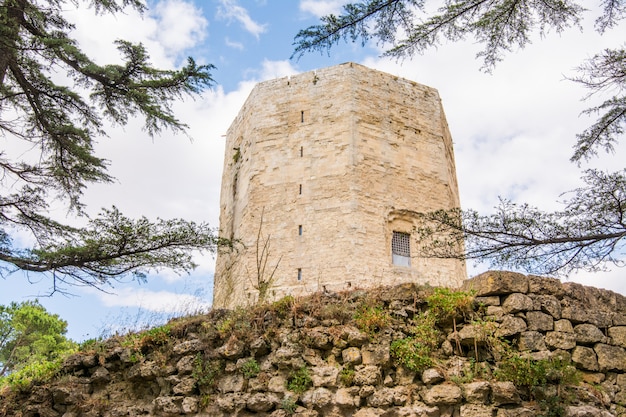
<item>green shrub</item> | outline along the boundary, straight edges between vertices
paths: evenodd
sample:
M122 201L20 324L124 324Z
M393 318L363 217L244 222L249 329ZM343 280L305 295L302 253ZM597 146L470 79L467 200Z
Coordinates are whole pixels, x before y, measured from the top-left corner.
M284 410L287 414L291 415L294 414L297 408L297 404L295 399L293 397L289 396L284 396L281 402L280 408Z
M51 361L43 361L33 362L28 364L22 368L0 379L0 388L7 386L16 391L27 391L33 383L37 383L44 382L52 378L62 367L63 359L61 358Z
M373 336L385 327L389 326L391 322L391 318L388 312L380 305L373 306L366 304L362 304L357 310L354 316L354 319L358 328L369 335Z
M409 337L403 339L395 340L391 343L390 352L395 361L408 369L419 373L433 364L431 357L432 350L429 346L424 344L419 340L414 337Z
M211 390L214 386L216 381L216 377L223 371L224 365L222 361L213 359L208 361L204 359L203 355L199 353L194 360L194 364L192 373L192 377L196 379L196 383L198 387Z
M341 371L339 377L340 382L345 386L348 387L352 386L354 380L355 370L350 367L344 367Z
M287 388L291 391L297 394L300 394L304 392L312 386L312 380L308 369L305 365L297 370L293 371L289 376L287 380Z
M474 292L453 291L447 288L435 288L432 295L428 296L426 299L430 312L436 316L438 322L444 322L457 319L455 318L459 316L466 317L473 311Z
M495 372L495 376L498 380L505 381L511 381L517 386L528 388L532 393L532 388L544 386L548 383L560 385L575 385L581 382L580 372L569 362L559 359L551 359L533 360L529 358L523 357L518 354L513 354L503 359L499 364Z
M240 369L245 378L252 378L258 375L260 371L260 368L258 363L254 358L250 358L242 364Z

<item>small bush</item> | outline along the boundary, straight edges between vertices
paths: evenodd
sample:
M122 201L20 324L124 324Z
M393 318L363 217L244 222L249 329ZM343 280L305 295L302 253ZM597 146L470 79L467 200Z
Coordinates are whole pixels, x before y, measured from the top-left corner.
M345 386L348 387L352 386L354 380L355 372L351 367L346 367L341 370L339 377L340 382Z
M260 368L258 363L254 358L250 358L242 364L240 369L245 378L249 379L254 377L258 375L260 371Z
M426 298L429 309L436 317L438 322L444 322L454 320L457 316L467 317L473 310L474 295L472 292L454 291L447 288L435 288L432 295Z
M206 361L201 354L198 354L194 360L194 364L192 373L192 377L196 379L196 383L198 387L210 390L215 386L216 378L223 370L224 366L223 362L219 360L210 360Z
M297 404L295 399L290 396L286 396L282 399L281 403L280 408L284 410L287 414L291 415L294 414L297 408Z
M37 383L44 382L50 379L61 369L63 360L64 359L60 358L53 361L47 361L33 362L14 372L5 377L0 378L0 388L6 386L15 391L25 391L29 390L32 384Z
M420 372L432 366L432 360L430 356L432 351L430 347L424 344L419 340L413 337L409 337L403 339L395 340L391 343L390 352L392 357L401 365L408 369L416 372Z
M357 310L354 317L357 327L371 337L384 328L390 325L391 322L391 318L388 312L381 306L374 306L363 304Z
M305 365L297 370L293 371L289 376L287 380L287 388L291 391L297 394L300 394L304 392L312 386L312 380L310 376L308 368Z

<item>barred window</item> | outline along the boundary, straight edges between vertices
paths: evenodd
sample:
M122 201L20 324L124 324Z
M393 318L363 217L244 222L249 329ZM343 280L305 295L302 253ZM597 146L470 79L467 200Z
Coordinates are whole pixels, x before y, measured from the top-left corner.
M392 240L391 247L392 245L392 262L394 265L405 266L410 266L410 234L401 232L393 231Z

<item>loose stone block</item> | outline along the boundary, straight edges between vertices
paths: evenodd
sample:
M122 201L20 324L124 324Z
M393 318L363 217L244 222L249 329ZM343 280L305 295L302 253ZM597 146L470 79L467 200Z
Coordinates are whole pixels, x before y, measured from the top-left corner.
M345 365L357 365L361 364L362 360L361 351L358 347L350 347L342 350L342 360Z
M462 391L456 384L444 383L445 384L436 385L426 390L422 395L424 402L429 405L447 405L459 403L462 398Z
M476 291L476 296L501 295L515 293L528 293L528 280L525 275L513 272L503 271L488 271L464 282L462 288L464 290L471 290Z
M542 332L551 331L554 329L554 319L551 315L538 311L529 311L526 315L526 321L528 326L528 330L535 331L544 331Z
M578 368L589 371L599 371L599 366L596 353L592 348L588 347L580 346L576 346L572 352L572 361Z
M568 333L562 332L555 331L551 332L547 332L545 338L545 342L547 346L553 349L561 349L566 350L573 349L576 345L576 337L574 333Z
M525 294L517 293L513 293L506 297L502 305L503 310L507 313L513 314L522 311L529 311L534 309L533 300Z
M541 351L546 350L546 346L543 334L539 332L535 331L529 331L520 333L518 341L518 349L521 351Z
M574 331L576 335L576 343L584 345L592 345L599 342L606 343L606 338L603 332L595 326L591 324L585 323L574 326Z
M598 344L593 348L597 355L600 370L604 372L609 371L626 371L626 353L622 347L603 344Z
M626 326L616 326L608 328L608 334L611 339L611 343L626 348Z

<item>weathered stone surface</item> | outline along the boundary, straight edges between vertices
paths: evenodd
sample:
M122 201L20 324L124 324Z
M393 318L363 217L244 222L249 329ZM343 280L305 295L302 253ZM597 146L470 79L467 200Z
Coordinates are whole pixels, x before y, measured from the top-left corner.
M424 391L422 395L422 398L425 403L429 405L442 405L455 404L459 403L462 398L462 392L459 386L449 383L443 383L445 384L436 385Z
M318 326L318 327L308 330L304 333L309 345L317 349L327 350L333 347L332 338L328 332L327 328L322 326Z
M184 397L181 404L181 409L184 414L190 414L197 413L199 408L198 405L198 399L193 397Z
M554 331L561 332L570 333L574 333L573 327L571 322L566 319L562 319L557 321L554 324Z
M375 408L363 407L354 413L353 417L379 417L383 415L384 414L384 410Z
M367 404L372 407L386 407L395 405L397 406L401 406L406 404L407 398L406 390L402 387L392 388L388 388L387 387L380 389L376 390L372 395L368 397Z
M611 339L611 343L626 348L626 326L617 326L608 328L608 335Z
M182 412L182 407L181 405L182 401L182 397L174 397L164 396L162 397L157 397L154 401L155 408L165 413L174 414L178 414Z
M603 344L598 344L593 348L597 355L600 370L605 372L614 370L619 371L626 371L626 353L622 347Z
M518 349L521 351L541 351L546 350L546 347L544 335L542 333L535 331L528 331L520 333L518 341Z
M439 369L435 368L428 368L422 372L421 378L423 383L427 385L436 384L441 382L446 378Z
M132 381L135 380L140 380L144 381L149 380L153 380L161 374L161 369L155 362L149 361L143 363L139 363L133 366L128 372L128 379Z
M109 370L102 366L98 366L93 372L91 376L91 382L95 384L103 384L107 383L111 380L111 376Z
M179 359L175 366L179 374L189 374L193 372L194 367L194 363L196 356L194 355L183 356L180 360Z
M533 300L525 294L519 293L514 293L507 296L502 304L502 307L505 313L512 314L519 312L531 311L534 307Z
M453 146L438 92L434 89L353 63L340 65L260 83L254 87L241 110L227 131L220 203L220 234L240 243L235 250L219 250L216 262L213 307L221 308L256 304L260 294L249 274L257 270L257 253L254 249L258 235L260 214L264 209L263 235L272 237L272 253L267 266L276 268L267 298L273 300L288 295L297 296L324 290L328 292L345 290L348 286L366 288L386 283L412 282L437 286L459 287L466 276L464 260L425 258L406 267L392 265L389 250L393 231L411 232L420 219L413 213L460 207L452 150ZM371 103L388 103L385 111ZM384 271L384 278L373 271ZM380 224L385 229L376 231Z
M578 406L573 406L571 405L566 407L566 417L614 417L614 415L607 411L596 407L586 405Z
M455 334L450 334L447 340L453 341L458 340L461 344L466 345L473 345L475 341L480 343L484 340L486 336L482 327L478 325L466 324Z
M268 383L268 390L271 392L280 393L285 392L285 388L287 383L287 378L283 375L277 375L272 377L271 377Z
M490 406L478 404L473 404L465 404L460 407L460 417L493 417L494 408Z
M348 347L342 351L342 360L345 365L352 365L352 366L361 364L362 362L361 350L356 347Z
M518 273L503 271L488 271L468 280L464 281L462 287L463 290L471 290L476 291L476 296L481 296L498 295L516 293L528 293L528 280L527 276Z
M263 412L268 411L275 407L279 402L278 396L273 393L256 393L249 396L246 402L246 408L252 411L257 412Z
M494 334L498 337L506 337L515 335L527 330L527 325L525 320L519 317L515 317L508 315L503 318L502 322Z
M563 295L564 291L562 283L559 279L555 278L542 277L533 275L528 275L529 292L541 295L546 294L559 297Z
M317 366L312 368L311 373L311 377L314 387L337 387L337 380L339 372L339 369L333 366Z
M603 332L595 326L587 323L583 323L575 326L574 331L576 335L576 343L584 345L592 345L596 343L606 343L606 338Z
M491 393L491 387L488 381L477 381L475 382L467 383L462 385L462 389L463 395L466 401L470 403L487 404Z
M417 403L409 406L401 407L395 407L390 409L381 415L381 417L440 417L441 415L439 407L435 406L428 406L422 403Z
M193 393L195 389L197 380L194 377L188 376L183 378L172 388L172 392L177 395L189 395ZM237 390L241 392L241 389Z
M535 331L543 331L541 332L552 331L554 328L554 319L551 315L538 311L528 311L526 314L526 321L528 326L528 330Z
M561 349L566 350L573 349L576 345L576 336L574 333L570 333L555 331L551 332L547 332L544 340L547 346L553 349Z
M365 366L361 365L355 369L354 380L354 385L377 385L381 380L381 374L379 366L369 365Z
M243 356L244 350L246 345L244 341L239 339L233 335L228 340L224 345L216 350L221 356L225 358L230 360L234 360L239 358Z
M572 361L578 368L589 371L599 371L599 366L596 353L592 348L588 347L580 346L576 346L572 352Z
M515 386L512 382L508 381L497 381L491 383L492 397L492 403L496 406L504 405L509 404L521 404L521 399L517 390Z
M561 305L559 300L553 295L539 295L535 297L535 300L538 304L539 310L546 313L551 315L554 319L558 320L561 319Z
M528 408L522 407L512 408L498 409L496 417L537 417L537 411Z
M340 388L336 390L334 402L340 406L350 406L350 407L359 405L360 401L358 394L358 389L355 393L354 386L349 388Z
M391 359L390 355L389 344L382 344L378 345L371 345L365 346L361 349L362 361L363 365L380 365L384 366L390 363Z
M474 302L478 305L487 306L500 306L501 304L500 297L496 295L492 296L488 296L476 297L475 298Z
M187 340L176 344L173 348L173 352L178 355L185 355L191 353L195 353L201 351L203 348L203 344L201 340L195 339Z
M243 391L246 383L244 376L239 373L226 375L219 379L218 387L221 392L239 392Z

